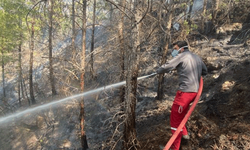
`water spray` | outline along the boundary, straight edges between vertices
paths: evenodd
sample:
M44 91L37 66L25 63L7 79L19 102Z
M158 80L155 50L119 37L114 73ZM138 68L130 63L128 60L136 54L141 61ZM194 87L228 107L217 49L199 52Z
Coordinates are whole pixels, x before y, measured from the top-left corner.
M106 90L118 87L126 84L126 81L122 81L122 82L117 83L106 86L105 86L92 90L82 93L71 96L55 101L49 103L34 107L35 108L30 108L26 110L9 115L5 117L0 118L0 124L6 122L7 122L16 117L20 117L25 114L28 113L34 112L35 111L39 111L44 109L50 106L54 106L56 104L62 103L79 97L86 96L100 92L104 90ZM136 79L139 80L144 79L146 78L155 76L158 73L151 73L153 74L143 76Z

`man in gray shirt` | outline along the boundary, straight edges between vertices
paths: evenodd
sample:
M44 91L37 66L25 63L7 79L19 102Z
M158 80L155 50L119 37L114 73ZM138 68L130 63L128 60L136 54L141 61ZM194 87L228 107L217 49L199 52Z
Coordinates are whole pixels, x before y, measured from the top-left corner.
M173 44L174 49L171 54L174 58L157 69L158 74L171 72L169 71L176 69L177 69L179 83L179 87L177 92L171 109L170 122L172 134L176 131L179 125L185 116L189 108L189 104L194 100L198 92L201 75L206 75L207 73L207 68L200 57L194 54L188 50L188 46L187 42L183 41L179 41ZM179 134L174 142L171 147L171 150L179 150L180 146L181 138L184 137L185 139L189 139L189 136L186 127L184 126L181 133Z

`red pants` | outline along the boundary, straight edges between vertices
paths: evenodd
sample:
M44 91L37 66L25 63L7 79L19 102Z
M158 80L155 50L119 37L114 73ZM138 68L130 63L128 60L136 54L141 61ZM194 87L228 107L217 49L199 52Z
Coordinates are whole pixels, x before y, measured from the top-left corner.
M172 134L174 134L174 133L177 129L183 119L188 111L189 107L189 105L195 98L197 94L198 93L188 93L180 91L177 91L176 96L171 109L170 122ZM176 139L171 146L171 149L175 150L179 150L181 141L182 135L187 135L188 133L185 125L179 134Z

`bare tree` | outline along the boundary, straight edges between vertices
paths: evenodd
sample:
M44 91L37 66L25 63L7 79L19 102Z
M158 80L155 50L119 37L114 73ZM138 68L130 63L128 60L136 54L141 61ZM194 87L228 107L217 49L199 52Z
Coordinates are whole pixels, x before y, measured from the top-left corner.
M93 7L93 16L92 21L93 21L92 25L92 29L91 44L91 51L90 66L91 64L90 70L92 77L93 79L94 77L94 57L93 59L94 55L93 55L95 40L94 41L95 37L95 26L96 14L95 16L96 12L96 0L94 0Z
M75 41L76 37L75 21L75 0L72 0L72 44L71 42L72 46L72 56L73 60L74 60L76 53Z
M49 19L49 67L50 77L50 81L52 93L52 95L56 95L57 93L56 94L55 83L53 69L53 63L52 48L53 48L52 45L53 43L52 38L53 38L52 34L53 30L53 17L54 9L53 11L54 1L52 0L50 0L50 4Z
M207 4L207 0L204 0L203 3L203 7L202 16L201 29L202 33L205 33L205 24L206 18Z
M30 97L31 103L34 104L36 103L34 95L33 84L33 59L34 43L34 31L35 33L34 26L35 22L33 19L32 23L31 32L31 36L30 51L30 56L29 67L30 65L29 72L29 81Z
M86 42L86 21L87 23L86 14L87 4L87 0L82 0L83 7L82 24L82 48L81 63L81 67L80 74L81 72L80 82L81 90L83 93L84 89L84 84L85 66L85 60ZM84 103L84 99L82 96L82 99L80 103L80 119L81 137L81 145L83 150L87 150L88 148L87 139L84 128L85 127L85 123L84 118L85 120Z
M124 62L125 56L125 49L124 32L124 13L121 12L120 15L121 13L121 19L118 24L118 36L119 40L120 56L120 71L121 69L120 77L120 81L124 81L125 77L124 75L125 71L125 66ZM125 98L125 89L123 85L121 88L120 86L120 102L123 103ZM124 9L122 10L125 11L125 6L126 0L121 0L120 2L120 6Z
M120 119L124 119L122 123L121 121L115 131L116 133L121 124L124 124L123 133L123 149L138 149L140 146L139 142L137 139L136 126L135 115L137 91L137 81L139 70L140 52L142 43L142 39L148 39L143 37L142 27L143 21L146 15L150 8L149 1L147 5L145 5L145 0L129 1L127 4L125 0L119 1L119 4L111 0L106 0L109 2L120 11L123 15L118 14L122 17L118 20L118 40L119 44L121 65L120 66L122 74L126 74L120 76L121 81L125 76L126 83L125 90L125 94L124 109L122 109L124 113ZM123 102L123 94L121 88L121 92L120 97ZM116 134L122 134L120 132ZM116 135L113 135L112 139ZM114 142L117 144L118 141ZM122 138L120 136L119 140Z
M213 3L212 8L213 6L212 17L212 21L214 25L216 24L216 20L219 7L220 1L221 0L213 0L212 5Z
M112 24L113 16L113 11L114 13L113 9L113 5L111 3L110 6L110 14L109 18L110 24Z
M139 66L139 62L140 56L139 54L141 46L141 40L142 32L141 32L144 8L143 6L144 2L144 0L138 0L134 2L133 11L133 15L131 15L131 29L129 34L130 42L130 49L129 47L126 53L126 63L127 69L126 78L125 99L125 111L126 119L125 117L124 136L124 149L129 149L133 150L138 148L141 146L140 145L137 139L136 128L135 115L136 103L137 81Z
M190 27L191 23L191 19L192 11L194 0L189 0L189 6L188 4L189 8L188 11L189 9L187 16L187 18L186 19Z
M2 48L1 52L2 56L2 77L3 91L3 96L5 100L6 97L5 84L5 70L4 57L4 53Z
M22 67L22 50L23 38L23 34L21 31L19 37L18 52L18 70L19 68L18 77L18 96L19 106L23 105L21 104L21 100L23 96L23 98L25 97L24 94L22 80L23 82ZM21 30L22 27L22 19L19 15L19 25L18 25ZM22 93L22 97L21 97L21 93Z
M164 17L163 21L167 23L165 26L166 26L166 30L164 32L164 38L161 49L162 49L163 52L161 62L160 64L163 65L165 62L166 64L168 48L170 42L171 42L170 38L171 40L171 35L170 31L172 22L173 8L173 2L174 1L170 0L168 4L168 15L166 16L166 20ZM157 97L160 101L161 100L163 99L164 79L164 74L159 74L158 79L158 84ZM160 17L162 16L160 15L159 15ZM162 7L161 8L162 10Z
M18 48L18 66L19 70L18 77L18 96L19 106L21 106L21 91L22 87L21 89L22 83L21 85L22 81L22 65L21 61L22 59L21 55L22 49L22 34L20 34L20 42Z

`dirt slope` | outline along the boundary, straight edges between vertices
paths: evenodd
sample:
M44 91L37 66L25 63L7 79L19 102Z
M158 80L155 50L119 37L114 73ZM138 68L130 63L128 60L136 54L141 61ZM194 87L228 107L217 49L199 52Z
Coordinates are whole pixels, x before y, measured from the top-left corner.
M191 139L187 141L183 140L181 149L186 150L230 150L246 150L250 149L250 78L250 59L249 46L244 45L232 46L224 45L211 47L202 45L194 47L193 51L202 57L208 66L209 74L204 79L204 89L201 98L187 124L191 137ZM170 130L169 121L170 109L174 95L171 94L162 101L152 100L151 110L155 114L149 115L145 121L138 121L138 135L141 141L142 149L145 150L152 150L161 149L161 147L165 145L170 138ZM224 41L216 41L214 43L221 43ZM141 116L138 120L143 120Z

